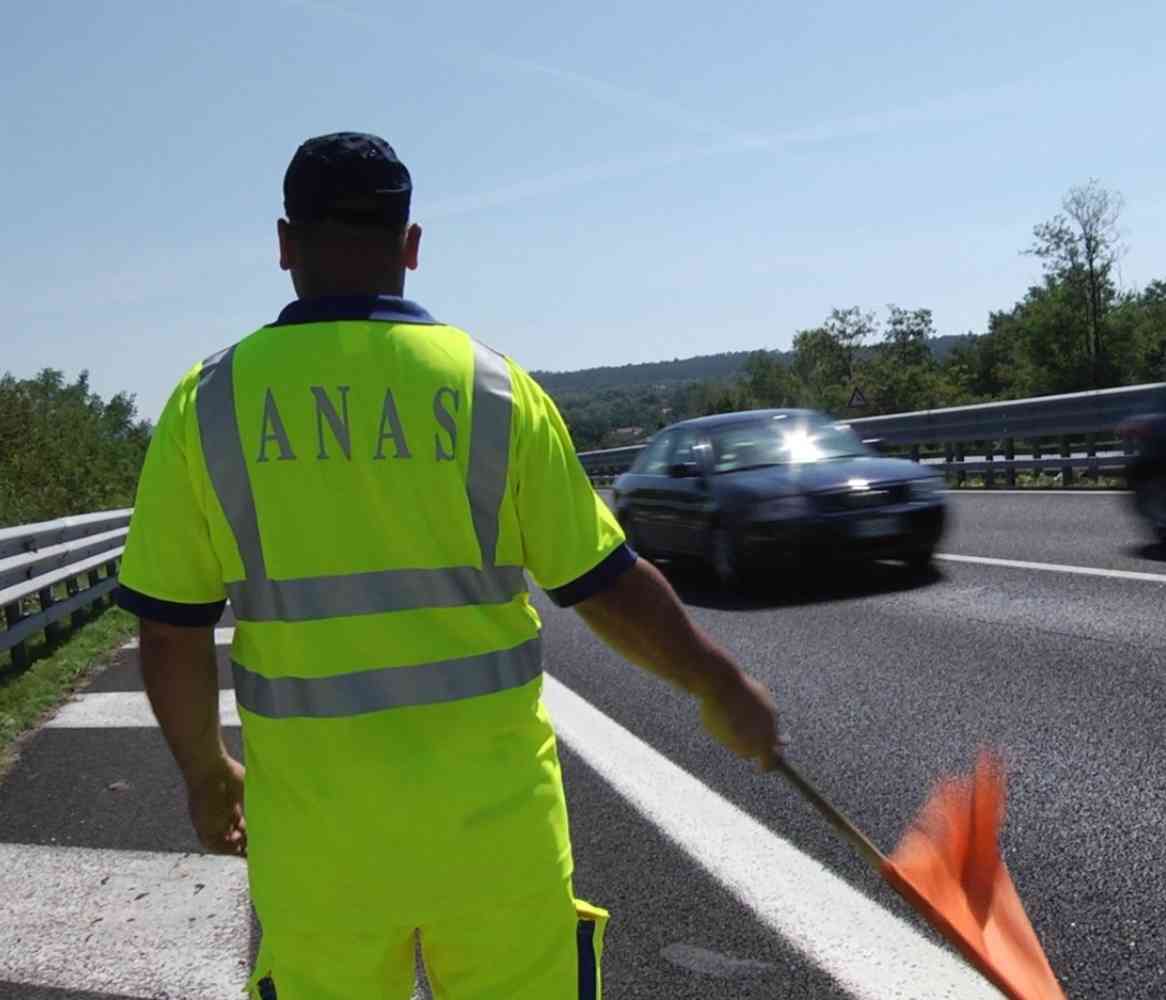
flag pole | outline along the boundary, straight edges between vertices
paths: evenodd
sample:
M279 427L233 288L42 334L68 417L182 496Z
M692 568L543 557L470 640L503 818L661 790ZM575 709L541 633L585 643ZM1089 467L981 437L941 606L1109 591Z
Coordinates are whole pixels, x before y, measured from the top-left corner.
M783 774L795 787L850 844L868 863L877 874L883 874L887 859L872 841L839 810L835 807L804 777L783 757L778 757L772 766Z

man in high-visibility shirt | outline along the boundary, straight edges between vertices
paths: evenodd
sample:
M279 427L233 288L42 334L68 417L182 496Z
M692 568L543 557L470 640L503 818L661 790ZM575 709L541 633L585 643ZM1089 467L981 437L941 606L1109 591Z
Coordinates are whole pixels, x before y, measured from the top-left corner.
M450 1000L562 1000L598 996L604 911L575 900L564 794L551 724L541 703L540 624L523 571L628 659L682 686L700 699L706 727L733 751L766 764L780 751L771 696L691 623L665 579L627 547L618 524L590 485L554 404L518 365L402 298L405 271L417 267L420 229L407 221L412 180L387 143L373 135L342 133L309 140L295 154L284 180L286 218L278 222L281 267L290 272L298 298L272 323L196 366L181 380L158 422L143 472L120 577L119 604L141 618L141 662L148 696L186 782L192 821L204 848L247 856L252 895L264 932L251 995L282 1000L405 1000L413 987L413 935L418 931L435 995ZM237 622L231 657L246 757L246 820L243 767L223 747L219 719L213 629L229 599Z

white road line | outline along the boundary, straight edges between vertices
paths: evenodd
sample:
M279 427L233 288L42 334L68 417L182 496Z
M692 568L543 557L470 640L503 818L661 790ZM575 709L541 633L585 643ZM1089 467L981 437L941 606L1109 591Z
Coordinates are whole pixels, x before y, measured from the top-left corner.
M680 768L552 678L545 678L544 697L559 736L618 792L743 903L763 922L858 998L874 1000L938 1000L942 998L999 998L999 994L956 956L935 944Z
M1052 572L1159 583L1166 583L1166 574L1044 563L957 554L936 553L934 558L940 560L1048 572Z
M216 645L228 645L232 642L234 633L234 628L216 628L214 631ZM124 650L136 650L139 646L139 640L135 638L131 640L121 647Z
M132 728L153 727L157 724L144 692L98 692L79 695L76 699L65 704L57 714L45 725L49 728ZM220 716L222 726L241 726L233 690L220 691Z
M247 983L250 918L246 865L237 859L192 855L0 844L0 980L63 990L83 990L138 998L239 996Z

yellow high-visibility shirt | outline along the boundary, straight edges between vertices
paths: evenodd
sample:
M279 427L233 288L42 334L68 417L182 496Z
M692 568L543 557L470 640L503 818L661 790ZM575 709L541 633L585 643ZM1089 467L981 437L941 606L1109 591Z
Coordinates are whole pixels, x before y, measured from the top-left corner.
M541 701L540 619L530 601L524 570L559 604L573 604L609 586L636 559L610 511L590 485L554 403L520 367L404 299L383 296L301 300L285 309L278 320L190 370L174 392L156 428L141 478L120 576L119 604L144 618L175 624L213 625L229 597L237 623L231 656L244 733L252 893L264 919L312 923L325 911L362 925L361 901L389 900L422 918L445 910L468 892L522 895L571 874L571 853L554 734Z

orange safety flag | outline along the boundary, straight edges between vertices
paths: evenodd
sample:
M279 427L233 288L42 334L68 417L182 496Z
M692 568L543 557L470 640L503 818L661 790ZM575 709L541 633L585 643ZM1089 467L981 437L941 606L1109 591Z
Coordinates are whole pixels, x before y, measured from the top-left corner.
M1003 770L998 757L982 752L972 777L947 779L936 790L891 856L882 863L884 878L973 964L1011 1000L1064 1000L1065 996L1055 977L999 853L998 836L1003 817L1005 796Z

